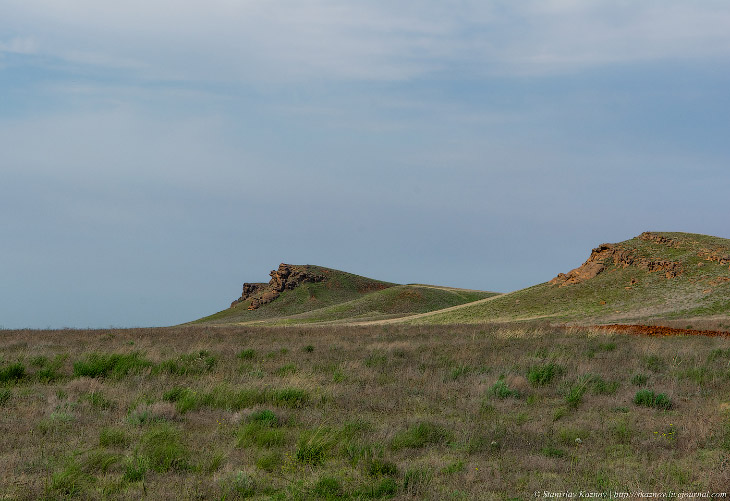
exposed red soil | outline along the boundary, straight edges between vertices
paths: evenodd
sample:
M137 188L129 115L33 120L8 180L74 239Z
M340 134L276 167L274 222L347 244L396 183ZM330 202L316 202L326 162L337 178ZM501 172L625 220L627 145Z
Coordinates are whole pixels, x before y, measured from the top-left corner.
M613 325L599 325L591 326L591 328L606 330L614 332L623 332L636 335L659 336L675 336L679 335L686 336L690 336L699 335L713 337L730 337L730 332L726 331L708 330L683 329L663 326L645 325L611 324Z

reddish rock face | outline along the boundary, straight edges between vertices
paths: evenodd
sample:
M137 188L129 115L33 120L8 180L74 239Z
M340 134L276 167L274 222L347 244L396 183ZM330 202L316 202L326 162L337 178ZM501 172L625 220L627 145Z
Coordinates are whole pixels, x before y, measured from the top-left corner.
M631 251L620 248L613 244L602 244L593 250L588 260L580 267L570 271L566 274L562 273L548 282L561 287L580 283L593 278L605 270L606 266L611 264L625 268L632 266L652 272L664 272L666 278L673 278L682 273L681 263L664 260L655 260L634 256ZM652 240L667 245L672 245L672 241L658 235L645 233L640 236L643 240ZM652 238L657 236L661 241Z
M308 272L305 266L297 266L281 263L277 269L270 272L271 279L268 284L262 283L244 283L241 297L234 301L231 305L232 307L250 298L251 302L248 309L253 310L273 301L285 290L290 290L304 283L309 283L320 282L324 280L324 276Z

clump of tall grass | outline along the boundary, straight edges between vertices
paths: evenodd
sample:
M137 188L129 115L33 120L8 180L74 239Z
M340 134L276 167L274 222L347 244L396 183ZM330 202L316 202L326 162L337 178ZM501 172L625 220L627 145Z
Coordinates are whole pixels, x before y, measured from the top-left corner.
M665 393L656 394L652 391L647 389L637 391L633 402L637 405L641 405L661 409L670 409L673 405L671 400Z
M553 381L553 379L563 373L564 369L560 365L550 362L550 363L533 366L528 369L527 378L530 383L534 386L543 386L548 384Z

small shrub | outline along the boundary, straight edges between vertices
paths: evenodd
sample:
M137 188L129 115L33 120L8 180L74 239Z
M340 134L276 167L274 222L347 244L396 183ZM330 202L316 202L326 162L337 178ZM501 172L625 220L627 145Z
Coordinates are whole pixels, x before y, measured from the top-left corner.
M387 356L383 354L377 353L371 353L365 360L365 366L369 368L373 368L386 365L387 361Z
M656 355L650 355L642 357L642 363L646 369L656 373L661 372L665 367L665 363L663 359Z
M335 441L334 436L324 428L320 428L315 431L302 433L298 441L295 453L295 458L298 462L313 465L318 465L324 463L329 449L331 448Z
M452 368L447 378L449 380L454 381L460 378L468 375L472 370L470 366L464 365L459 365L453 368Z
M631 384L635 386L644 386L647 384L648 380L648 376L644 374L636 374L632 377L631 382Z
M119 454L103 450L93 450L82 461L83 470L89 472L99 472L103 474L106 474L112 466L122 460L123 456Z
M446 466L441 470L442 473L448 475L461 472L464 470L464 465L463 461L459 460Z
M103 447L118 447L122 448L127 446L130 441L125 431L121 428L109 427L100 429L99 441L99 445Z
M265 471L270 472L275 471L281 462L280 454L276 452L268 452L258 457L255 463L257 467Z
M25 366L21 362L17 362L0 369L0 383L16 382L26 377Z
M148 462L146 458L136 455L126 458L124 465L124 469L123 480L130 482L137 482L143 480L148 469Z
M517 390L510 389L503 379L500 379L490 388L489 393L501 399L511 398L519 398L520 394Z
M377 483L373 485L363 487L357 490L354 494L354 498L375 498L392 497L398 493L398 485L394 478L386 477L381 480Z
M371 458L368 465L367 470L369 475L374 476L393 476L397 475L398 470L396 465L390 461L384 460L380 458Z
M578 382L574 384L569 387L568 392L565 399L569 407L574 409L578 407L584 395L588 388L588 385L586 381L579 378Z
M528 369L527 378L530 383L534 386L543 386L549 384L557 376L563 373L563 368L556 364L551 362L551 363L535 366Z
M328 499L339 498L344 497L344 493L341 481L334 477L321 477L313 487L313 493L318 496Z
M264 409L253 412L248 418L248 421L258 423L268 427L274 427L279 426L279 420L273 411L267 409Z
M252 349L245 349L240 351L237 355L238 358L244 360L249 360L254 359L256 355L254 350Z
M51 481L47 488L48 494L52 493L61 496L73 498L80 497L83 493L92 483L95 479L83 471L80 464L72 459L62 470L53 473L51 477Z
M12 395L11 391L9 389L5 388L0 388L0 407L4 406L10 399Z
M194 353L181 355L176 358L163 361L155 368L154 373L164 372L175 375L199 375L211 371L217 362L217 358L205 350L201 350Z
M429 444L435 444L445 441L448 435L446 429L433 423L427 422L420 422L401 432L395 435L391 443L391 447L395 450L406 448L419 448Z
M551 446L546 446L541 449L541 452L544 456L552 458L564 458L567 454L565 450Z
M406 493L411 496L418 496L423 494L432 481L433 474L430 470L418 468L411 468L404 474L403 488Z
M281 377L296 373L297 369L296 365L292 364L286 364L275 371L276 375Z
M603 395L611 395L615 394L618 389L620 385L617 381L612 381L608 382L599 376L595 376L592 381L592 390L594 394Z
M162 424L157 426L143 435L141 441L141 450L146 458L148 459L150 468L157 472L164 473L172 470L183 471L188 469L189 452L182 443L180 439L180 432L175 428L167 424Z
M301 407L309 401L309 395L307 391L295 388L284 388L274 392L273 396L273 400L276 404L294 408Z
M245 425L238 431L237 435L238 439L237 446L248 445L255 445L259 447L266 448L283 445L285 440L285 435L283 430L273 428L266 423L256 422L250 422Z
M92 407L97 409L106 410L110 409L114 407L114 402L105 397L101 391L92 391L92 392L83 394L80 399L89 403Z
M255 480L241 471L237 471L233 476L222 481L223 490L233 499L238 498L247 498L256 494L256 485ZM229 499L229 496L224 495L224 499Z
M641 405L661 409L670 409L672 405L671 399L664 393L656 394L650 390L644 389L637 392L634 399L634 403L637 405Z
M314 346L312 345L308 345L303 348L303 350L304 352L311 353L314 351Z

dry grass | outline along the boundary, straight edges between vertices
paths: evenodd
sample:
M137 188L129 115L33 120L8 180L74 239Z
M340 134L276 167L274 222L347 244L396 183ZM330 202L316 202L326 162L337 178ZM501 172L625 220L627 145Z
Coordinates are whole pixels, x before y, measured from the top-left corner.
M536 490L724 491L730 483L730 341L719 338L645 338L574 329L567 331L536 325L316 327L306 328L186 327L177 328L85 331L2 331L0 370L20 361L25 375L0 383L0 434L0 490L6 499L192 499L371 499L523 499ZM119 357L130 364L103 377L74 377L74 364L92 354L134 354L138 357ZM636 392L643 388L668 395L673 405L668 411L633 404ZM552 363L561 368L547 384L533 385L527 376L530 369ZM55 362L57 377L40 379L41 372ZM569 400L570 388L583 385L578 399ZM637 374L646 376L644 386L631 384ZM492 391L496 381L513 393Z

